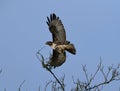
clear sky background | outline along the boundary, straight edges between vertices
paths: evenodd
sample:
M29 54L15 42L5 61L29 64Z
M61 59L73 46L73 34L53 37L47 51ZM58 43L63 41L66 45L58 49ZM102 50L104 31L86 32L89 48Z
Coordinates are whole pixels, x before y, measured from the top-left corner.
M43 69L40 63L36 57L36 53L40 48L44 47L41 52L47 59L49 56L49 52L52 52L51 48L45 45L45 42L52 39L51 35L48 29L46 22L46 16L54 12L59 16L63 23L65 27L67 34L67 39L71 41L75 45L77 52L76 56L68 53L67 54L67 59L65 63L60 67L53 70L58 77L62 77L65 73L65 79L66 87L67 91L71 88L74 87L72 79L72 75L74 78L78 78L84 82L84 76L82 70L82 65L87 65L88 70L89 74L93 73L97 67L100 61L100 55L102 58L102 62L105 67L112 65L116 66L120 61L120 0L87 0L89 1L83 0L0 0L0 69L2 69L2 73L0 75L0 91L3 91L5 87L9 91L18 91L19 86L23 80L26 80L22 88L22 91L37 91L39 86L40 86L43 91L45 85L47 81L54 80L50 73ZM119 82L114 82L104 87L104 91L111 91L115 90L118 91L120 84ZM98 75L98 79L95 81L98 82L104 78L100 75Z

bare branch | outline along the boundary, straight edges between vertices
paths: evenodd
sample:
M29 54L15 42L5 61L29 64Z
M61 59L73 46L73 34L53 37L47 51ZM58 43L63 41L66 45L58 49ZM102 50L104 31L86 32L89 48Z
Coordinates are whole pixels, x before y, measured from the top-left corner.
M21 91L21 88L25 81L25 79L20 85L18 89L18 91Z
M108 71L106 77L108 78L109 75L113 67L113 65L108 67Z
M115 68L113 68L113 65L109 67L108 66L108 71L106 72L104 71L104 67L102 65L101 60L97 68L97 69L93 75L89 77L87 71L86 64L85 66L81 66L83 67L83 72L86 74L84 74L86 78L87 82L81 82L78 78L76 82L75 81L73 77L72 77L74 85L75 83L76 85L75 89L70 90L72 91L92 91L90 90L95 91L99 91L104 88L103 87L103 86L112 82L116 80L116 81L119 80L120 80L120 72L119 74L120 65L119 65ZM94 79L95 79L97 74L98 74L99 71L103 76L104 77L104 81L102 81L94 85L93 84Z
M89 80L87 72L86 65L82 66L82 67L85 74L85 76L87 80L88 83L89 81Z
M104 71L104 67L102 66L100 69L101 72L103 76L105 81L107 81L107 78L109 74L108 75L109 71L107 72L107 76Z
M38 88L38 91L40 91L40 85Z
M93 86L89 88L87 88L87 90L96 89L94 88L99 88L99 87L109 83L115 80L120 80L120 73L118 71L119 67L115 68L112 67L114 66L111 66L106 74L105 73L103 67L104 66L98 66L100 67L100 71L104 77L105 79L105 81ZM108 78L110 74L111 71L111 78Z
M0 71L0 75L2 72L2 68Z
M6 91L6 88L4 88L4 91Z
M97 69L94 74L95 75L91 76L89 84L92 82L99 71L101 67L102 63L101 60L97 67Z
M61 82L52 71L50 65L44 63L44 58L42 54L40 53L40 49L36 54L36 55L38 59L42 64L43 68L44 68L48 71L49 71L59 84L63 90L64 91L64 84L61 83ZM41 60L40 58L41 56ZM40 57L39 58L39 56L40 56Z

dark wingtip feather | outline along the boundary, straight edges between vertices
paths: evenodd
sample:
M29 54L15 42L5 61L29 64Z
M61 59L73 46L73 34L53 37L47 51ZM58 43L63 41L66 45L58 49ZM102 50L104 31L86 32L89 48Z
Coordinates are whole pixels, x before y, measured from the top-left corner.
M46 22L49 27L49 24L46 20Z
M49 24L52 20L53 20L57 19L58 21L59 17L57 17L55 13L51 13L53 14L50 14L50 19L48 16L47 18Z
M50 23L50 21L49 17L47 17L48 23Z
M53 18L53 15L51 13L50 15L50 19L52 22Z
M56 16L54 12L53 15L53 19L56 19Z
M54 13L52 14L56 16L56 14Z

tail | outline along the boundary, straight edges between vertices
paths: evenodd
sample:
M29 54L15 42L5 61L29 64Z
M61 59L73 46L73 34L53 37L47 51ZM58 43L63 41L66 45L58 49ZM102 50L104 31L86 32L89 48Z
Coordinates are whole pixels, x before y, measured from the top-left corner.
M70 44L66 45L65 51L66 50L70 53L75 55L76 54L76 50L73 44Z

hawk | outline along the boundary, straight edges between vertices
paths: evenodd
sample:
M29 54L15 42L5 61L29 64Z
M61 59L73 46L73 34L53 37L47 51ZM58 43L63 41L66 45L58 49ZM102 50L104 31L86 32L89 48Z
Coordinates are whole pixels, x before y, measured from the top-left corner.
M66 40L66 33L63 25L61 20L59 18L55 13L51 14L50 13L50 17L47 17L47 21L46 22L49 28L49 32L50 31L52 35L53 41L48 41L47 40L46 45L48 45L53 49L53 53L50 58L49 65L50 63L50 66L56 67L60 66L65 62L66 58L66 51L68 51L70 53L75 55L76 54L76 50L73 44Z

